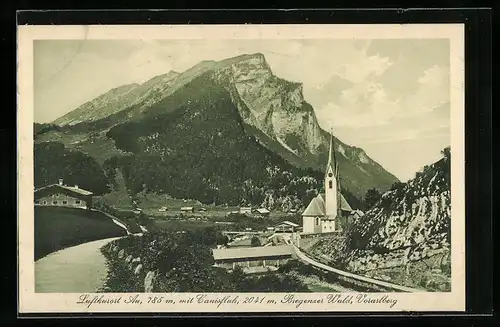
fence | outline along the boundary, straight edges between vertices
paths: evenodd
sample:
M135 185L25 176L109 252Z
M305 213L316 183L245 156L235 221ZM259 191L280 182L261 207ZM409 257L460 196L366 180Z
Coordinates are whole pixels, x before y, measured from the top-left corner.
M322 263L318 262L304 253L294 244L294 247L297 257L301 260L316 267L330 272L336 274L339 279L358 286L376 291L385 291L408 292L423 292L423 290L416 289L395 284L363 276L358 275L338 269L329 266Z

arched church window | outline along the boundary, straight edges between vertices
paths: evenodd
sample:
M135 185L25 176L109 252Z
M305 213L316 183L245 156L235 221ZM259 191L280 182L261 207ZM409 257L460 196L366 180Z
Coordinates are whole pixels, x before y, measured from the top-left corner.
M333 183L331 179L329 182L329 187L330 189L333 188Z

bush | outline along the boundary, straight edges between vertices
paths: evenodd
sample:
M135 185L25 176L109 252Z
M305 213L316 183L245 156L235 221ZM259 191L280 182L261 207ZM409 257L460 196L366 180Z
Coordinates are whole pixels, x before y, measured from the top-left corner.
M245 275L239 268L231 273L221 268L213 267L214 262L211 249L217 241L217 229L207 228L184 233L170 232L159 232L145 233L142 237L130 236L114 241L118 247L134 257L140 257L144 271L158 271L158 292L256 292L260 291L281 292L308 291L307 287L299 280L293 276L285 273L275 273L258 276ZM106 284L106 289L116 292L135 291L143 287L140 280L130 272L122 261L114 259L112 254L107 250L111 245L102 249L108 261L111 273ZM120 288L121 283L125 286Z
M260 237L254 236L251 239L251 246L253 247L257 247L261 246L261 242L259 238Z

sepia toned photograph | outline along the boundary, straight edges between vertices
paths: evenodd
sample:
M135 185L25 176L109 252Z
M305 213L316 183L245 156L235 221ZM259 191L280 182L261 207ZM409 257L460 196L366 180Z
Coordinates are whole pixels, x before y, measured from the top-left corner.
M464 309L465 251L463 180L463 30L461 25L407 26L382 25L349 27L323 26L127 26L108 28L104 26L25 26L19 36L19 204L20 297L32 311L161 311L362 311ZM53 299L53 307L39 299Z

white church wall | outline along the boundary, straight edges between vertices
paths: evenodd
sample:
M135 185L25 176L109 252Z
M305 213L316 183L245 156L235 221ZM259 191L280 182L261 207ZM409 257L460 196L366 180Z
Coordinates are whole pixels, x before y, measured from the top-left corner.
M334 220L323 220L322 223L322 233L325 233L334 232L336 227L335 222Z
M321 218L319 217L303 217L303 233L320 233L321 231Z
M337 194L338 188L337 181L336 177L333 172L333 168L329 165L327 172L324 185L325 189L325 214L329 217L336 217L338 205L337 201L338 197Z

